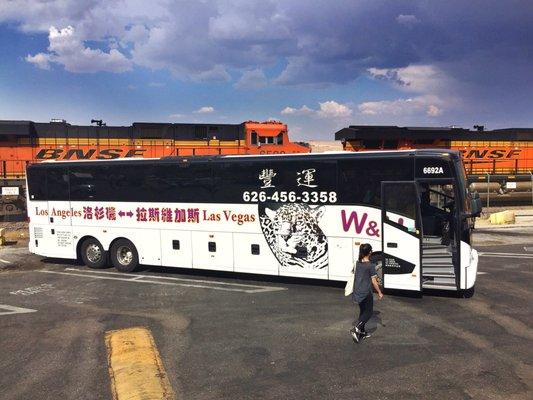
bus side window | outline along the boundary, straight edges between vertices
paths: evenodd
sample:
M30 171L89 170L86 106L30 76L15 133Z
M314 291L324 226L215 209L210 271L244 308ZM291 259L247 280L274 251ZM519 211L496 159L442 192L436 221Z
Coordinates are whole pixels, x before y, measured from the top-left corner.
M397 181L395 180L409 181L413 179L413 163L411 159L405 158L399 158L388 160L367 158L356 160L342 160L338 162L338 177L339 197L341 202L348 204L364 204L379 207L381 207L381 181Z
M150 190L153 194L152 201L171 202L208 202L212 201L213 186L212 171L210 163L206 162L196 162L181 166L174 164L168 164L155 167L153 175L144 182L143 186L152 188ZM141 170L138 174L142 174Z
M29 167L27 171L27 175L29 190L29 200L40 201L47 200L46 174L45 169L41 167L33 168Z
M70 190L70 200L73 201L90 200L94 200L95 190L95 180L92 172L89 168L77 167L71 167L69 172Z
M59 166L54 166L48 169L47 174L47 180L48 200L57 201L69 201L69 180L67 168Z

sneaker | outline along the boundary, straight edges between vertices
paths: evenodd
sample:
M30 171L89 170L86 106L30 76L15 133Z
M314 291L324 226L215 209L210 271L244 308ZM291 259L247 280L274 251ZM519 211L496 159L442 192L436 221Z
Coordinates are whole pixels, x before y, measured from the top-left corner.
M350 333L354 342L359 343L360 338L358 333L353 330L350 330Z
M366 332L362 332L361 334L361 338L364 339L370 338L371 336L371 334Z

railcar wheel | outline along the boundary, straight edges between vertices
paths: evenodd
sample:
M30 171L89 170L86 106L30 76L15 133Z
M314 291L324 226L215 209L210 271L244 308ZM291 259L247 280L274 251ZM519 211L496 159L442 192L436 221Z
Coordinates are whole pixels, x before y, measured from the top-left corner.
M121 272L130 272L134 271L137 267L139 263L138 253L136 248L132 242L126 239L119 239L111 245L110 254L111 262L116 269Z
M88 238L82 243L81 248L81 256L83 263L89 267L89 268L98 269L104 268L106 265L107 255L99 241L93 238Z

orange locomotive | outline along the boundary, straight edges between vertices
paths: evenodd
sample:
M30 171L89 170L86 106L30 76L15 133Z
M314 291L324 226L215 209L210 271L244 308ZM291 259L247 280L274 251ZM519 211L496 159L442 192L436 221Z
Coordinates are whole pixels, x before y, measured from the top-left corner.
M443 148L459 150L463 156L463 161L468 174L473 178L489 174L493 175L528 174L533 170L533 129L514 128L486 131L480 126L476 126L476 131L460 128L402 127L389 126L350 126L335 133L335 139L343 141L343 148L350 151L427 148Z
M53 120L47 124L29 121L0 121L0 176L2 180L5 193L0 204L0 215L19 214L24 207L23 193L16 194L16 187L23 189L26 164L47 160L110 159L125 157L154 157L204 155L308 153L310 148L289 141L287 125L277 121L259 122L249 121L238 124L134 123L130 126L107 126L100 121L93 120L97 125L86 126L69 124L62 120Z
M206 124L134 123L130 126L105 126L99 120L100 126L88 126L72 125L62 121L55 121L48 123L37 123L29 121L0 121L0 177L4 179L15 178L23 178L26 164L46 160L107 159L126 157L151 157L205 155L298 153L309 152L307 147L290 142L287 132L287 125L280 122L270 121L261 123L250 121L239 124Z

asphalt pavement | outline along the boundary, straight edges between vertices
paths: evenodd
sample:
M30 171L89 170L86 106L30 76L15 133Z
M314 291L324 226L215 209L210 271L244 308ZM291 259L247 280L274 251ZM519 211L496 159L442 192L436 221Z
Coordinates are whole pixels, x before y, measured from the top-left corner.
M421 298L388 295L380 302L376 300L374 316L367 326L373 336L357 345L348 334L356 309L343 295L343 285L326 282L157 268L145 268L133 274L118 273L114 269L92 270L73 262L61 262L31 255L21 246L4 247L0 252L0 399L112 399L105 332L143 326L151 332L177 399L410 399L414 398L455 399L533 399L533 241L526 235L508 242L508 233L492 239L500 245L478 246L481 253L478 279L474 296L470 299L430 291Z

